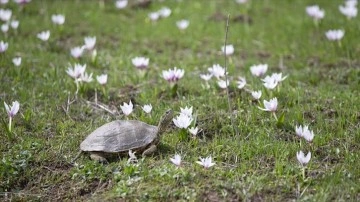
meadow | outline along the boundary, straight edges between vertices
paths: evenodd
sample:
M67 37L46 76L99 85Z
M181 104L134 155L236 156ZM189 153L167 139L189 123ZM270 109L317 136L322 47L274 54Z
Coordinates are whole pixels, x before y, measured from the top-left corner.
M347 3L341 0L250 0L242 2L238 0L169 0L129 1L127 5L115 5L115 1L77 0L33 0L27 3L1 0L0 5L1 30L0 37L0 100L1 104L0 147L0 200L9 201L300 201L360 201L360 60L360 22L357 16L345 16L338 7ZM92 160L84 152L73 162L80 149L79 144L95 129L113 120L138 120L156 126L163 113L170 108L176 115L166 130L155 153L145 157L135 152L136 157L126 155L102 164ZM325 12L323 16L309 16L306 7L316 5ZM354 3L353 7L346 7L344 12L351 12L358 6ZM341 30L332 36L329 30Z

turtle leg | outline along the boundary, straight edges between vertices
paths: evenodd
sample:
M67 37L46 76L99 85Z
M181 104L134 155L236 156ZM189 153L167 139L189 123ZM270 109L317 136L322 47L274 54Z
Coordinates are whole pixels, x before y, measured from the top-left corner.
M106 163L108 162L104 156L104 154L100 152L90 152L90 158L95 161L102 163Z
M157 148L156 145L153 144L149 146L142 154L142 156L150 155L151 154L155 152Z

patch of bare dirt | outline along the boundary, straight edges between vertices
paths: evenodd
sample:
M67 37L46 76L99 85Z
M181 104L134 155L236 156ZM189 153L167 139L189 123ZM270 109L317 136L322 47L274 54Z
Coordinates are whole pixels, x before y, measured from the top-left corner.
M218 193L218 191L209 189L211 190L209 190L205 191L201 196L200 199L201 197L200 201L213 202L225 201L232 202L236 202L243 201L241 197L239 196L233 191L229 189L222 190L226 193L224 196L223 196Z

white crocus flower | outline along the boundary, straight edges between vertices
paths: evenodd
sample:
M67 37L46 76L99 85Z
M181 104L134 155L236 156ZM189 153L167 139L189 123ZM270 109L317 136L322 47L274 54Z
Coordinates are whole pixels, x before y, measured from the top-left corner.
M189 25L189 21L184 19L176 22L177 27L181 30L185 30Z
M271 77L270 77L263 79L264 83L263 84L265 87L266 88L271 90L275 88L278 84L278 82L275 78Z
M311 152L307 152L309 153L305 156L305 154L301 151L297 152L296 155L297 159L302 166L305 166L310 161L311 157Z
M301 125L299 126L295 126L295 132L297 136L302 137L303 137L303 129Z
M212 158L213 157L209 156L205 158L201 158L200 156L200 161L197 161L195 162L201 165L205 168L209 168L215 165L216 164L212 162Z
M12 20L10 23L11 28L16 30L17 29L19 25L19 21L16 20Z
M122 9L126 8L128 4L128 0L117 0L115 3L115 7L118 9Z
M229 82L227 79L227 81L220 79L217 81L218 86L223 89L227 88L229 86Z
M152 12L148 14L149 19L152 21L157 21L159 19L160 15L158 12Z
M144 112L149 114L152 110L152 105L150 104L146 104L148 105L144 105L142 108Z
M0 53L1 53L5 52L8 48L8 43L3 41L0 41Z
M248 2L248 0L236 0L236 3L240 4L244 4Z
M81 47L80 46L76 47L75 47L70 50L71 57L72 56L75 58L79 58L83 55L84 49L84 48L82 45Z
M7 113L9 117L9 120L8 129L11 133L12 127L12 120L14 116L18 113L20 105L18 101L14 101L10 107L5 101L4 104L5 108Z
M200 78L206 81L209 81L212 77L214 75L210 74L200 74Z
M0 4L4 5L8 3L9 0L0 0Z
M237 88L239 89L243 89L247 83L245 78L243 77L239 77L239 81L237 81Z
M141 57L136 57L132 59L132 64L138 69L143 70L147 68L149 64L149 58Z
M287 75L283 77L282 74L283 73L273 73L271 76L275 81L279 83L285 80L288 76L289 75Z
M3 33L7 33L9 29L9 25L8 24L5 24L1 25L1 30Z
M164 7L162 8L158 11L158 12L161 17L165 18L169 16L170 16L171 12L171 9L167 8L168 7Z
M358 10L355 6L339 6L339 8L340 12L344 15L349 19L353 18L357 16Z
M63 25L65 21L65 16L61 14L55 14L51 16L51 19L53 23L59 25Z
M12 118L18 113L20 105L18 101L16 101L12 102L12 104L10 107L5 101L4 104L5 108L7 113L10 119L11 118Z
M108 75L107 74L103 74L96 77L96 78L99 84L101 85L105 85L107 83Z
M230 45L223 46L221 47L221 51L226 55L228 56L233 54L234 52L234 46L230 44Z
M83 73L84 75L84 73L86 69L86 64L83 65L79 64L76 63L73 68L70 65L66 71L67 74L71 77L75 79L81 78L80 77Z
M196 136L199 130L198 127L192 127L188 129L190 133L191 133L193 137L197 137Z
M190 125L193 120L193 118L186 115L187 114L180 113L180 115L179 115L175 118L173 118L173 123L179 128L183 129L187 129Z
M225 76L225 68L222 67L218 64L214 64L212 67L208 68L209 73L218 79L220 79L220 78Z
M358 1L356 0L346 0L345 2L345 6L348 7L356 7L358 3Z
M193 109L192 105L191 107L186 106L185 108L180 108L180 113L186 115L190 117L192 117Z
M333 41L340 41L343 37L345 33L343 30L330 30L325 33L325 34L328 40Z
M43 41L47 41L49 39L50 35L50 31L48 30L46 31L44 31L37 34L37 38L38 38Z
M262 94L261 90L257 91L252 91L251 93L252 97L256 100L259 100L260 99Z
M182 69L177 69L177 67L174 67L174 69L170 69L166 71L162 71L162 77L170 83L175 83L184 76L184 70Z
M13 64L16 66L20 66L22 61L22 58L20 57L16 57L12 59Z
M84 48L88 50L93 50L95 46L96 42L96 37L85 37L84 40Z
M313 138L314 138L314 134L313 131L309 130L305 130L307 131L303 131L303 135L304 139L308 142L312 142Z
M181 156L179 154L175 154L173 158L170 158L170 161L177 166L181 166Z
M268 65L266 64L260 64L258 65L254 65L250 67L250 70L253 76L259 77L263 76L266 72L268 68Z
M0 20L5 21L3 22L8 22L11 18L12 14L12 10L8 9L0 9Z
M129 103L130 104L128 104L124 102L123 105L120 106L121 109L123 113L127 116L131 114L133 110L133 105L131 101L131 99Z
M227 81L220 79L217 81L218 86L222 89L224 89L228 87L229 85L229 81L225 82Z
M310 6L306 7L306 13L315 20L317 20L317 21L323 18L324 18L325 14L325 12L322 8L321 10L318 5L312 5L314 6Z
M277 110L278 102L277 98L273 98L273 99L268 100L270 101L265 100L263 101L264 105L265 108L260 108L260 107L258 108L264 111L275 112Z
M267 76L263 79L261 80L265 83L262 84L268 89L274 89L277 85L288 77L289 76L286 76L282 77L282 73L274 73L270 76Z
M303 125L305 126L296 126L295 129L296 134L300 137L303 137L306 141L311 142L312 142L313 138L314 138L314 134L313 131L309 130L308 125Z
M84 82L89 83L93 81L92 75L94 74L92 73L91 72L89 76L85 71L83 74L82 73L79 79L77 79L81 82Z

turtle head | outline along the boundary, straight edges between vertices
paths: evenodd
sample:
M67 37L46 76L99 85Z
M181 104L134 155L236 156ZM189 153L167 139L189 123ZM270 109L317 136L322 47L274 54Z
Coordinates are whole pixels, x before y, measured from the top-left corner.
M161 118L158 125L158 135L160 135L165 131L167 126L171 123L173 116L173 112L170 108L169 110L167 110Z

